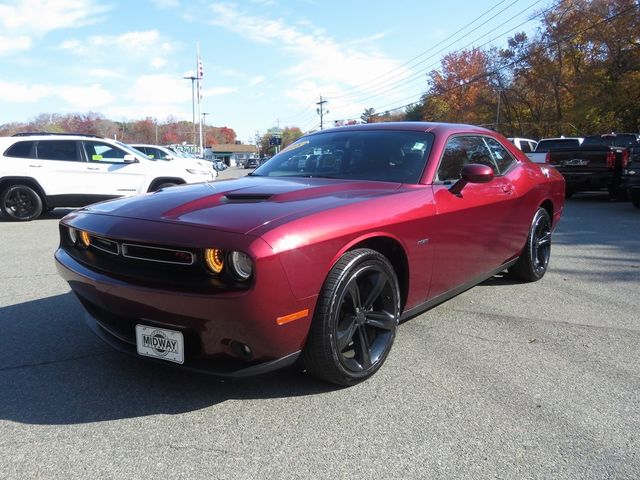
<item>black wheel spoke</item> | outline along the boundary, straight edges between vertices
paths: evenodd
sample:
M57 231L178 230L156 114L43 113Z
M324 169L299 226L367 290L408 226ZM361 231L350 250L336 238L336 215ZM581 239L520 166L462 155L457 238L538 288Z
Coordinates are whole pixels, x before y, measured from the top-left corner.
M538 246L545 246L551 243L551 234L550 232L546 232L538 238Z
M347 323L346 328L337 331L336 337L337 344L337 348L339 352L343 352L349 345L352 341L355 332L357 327L356 318L351 316L350 316L342 323Z
M360 364L363 369L368 369L371 365L371 355L368 335L365 327L361 325L361 327L357 329L358 335L357 350L357 354Z
M363 307L362 306L359 287L357 283L357 279L353 279L348 286L348 293L351 300L354 313Z
M377 272L371 276L375 277L373 286L371 290L367 296L365 301L362 305L366 308L370 308L382 293L387 283L387 279L385 275L380 272Z
M373 327L384 330L394 330L396 323L395 317L392 313L385 311L376 312L372 311L366 313L366 324Z

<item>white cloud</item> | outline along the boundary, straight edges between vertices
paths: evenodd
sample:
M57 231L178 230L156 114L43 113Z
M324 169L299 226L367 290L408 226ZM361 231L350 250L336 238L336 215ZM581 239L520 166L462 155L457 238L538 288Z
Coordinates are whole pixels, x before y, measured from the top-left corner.
M87 74L93 77L100 78L121 78L123 75L112 70L104 68L94 68L86 71Z
M98 84L89 86L70 86L60 87L56 89L55 93L73 107L82 110L89 110L101 107L110 104L114 99L113 95Z
M150 62L150 64L152 67L157 69L162 67L166 65L167 63L168 62L164 59L159 57L153 57Z
M202 91L203 98L223 95L234 92L238 91L238 87L216 87L207 89L203 88Z
M145 31L136 31L128 32L118 36L94 35L82 41L75 39L69 39L60 44L59 48L74 54L84 56L91 56L102 50L107 51L113 56L113 48L119 49L119 53L125 53L130 56L143 56L160 50L167 53L173 50L172 45L168 42L161 43L161 38L157 29Z
M224 4L218 3L211 6L214 16L210 23L232 31L255 42L270 44L296 62L289 68L284 70L285 75L291 78L293 87L287 89L285 94L291 98L299 107L306 107L322 93L332 92L330 109L335 119L347 115L351 116L367 107L381 103L388 104L400 99L406 92L387 91L384 96L369 100L365 97L381 92L379 83L371 80L385 73L393 70L395 75L402 77L408 74L409 70L396 61L377 52L371 48L367 48L367 44L379 39L384 34L378 34L368 38L353 40L341 43L309 24L304 28L294 25L289 25L282 19L274 19L248 15L240 11L235 4Z
M181 5L179 0L151 0L151 4L152 3L157 7L161 9L168 9L177 8Z
M254 86L259 84L265 81L265 77L261 75L258 76L254 78L249 82L249 86Z
M32 41L29 36L0 36L0 55L4 55L16 53L23 51L30 50Z
M37 102L51 94L52 89L50 87L42 85L34 85L30 86L20 83L16 83L0 81L0 99L6 102L19 103L33 103Z
M51 31L68 28L75 28L88 25L99 21L104 13L108 11L109 7L99 4L93 0L19 0L6 4L0 4L0 27L6 31L13 31L32 36L42 36Z
M19 83L4 82L0 80L0 99L6 102L19 103L34 103L39 102L51 97L58 97L64 100L70 106L82 110L88 110L105 105L113 101L113 96L106 90L98 84L90 86L64 86L48 84L26 85Z

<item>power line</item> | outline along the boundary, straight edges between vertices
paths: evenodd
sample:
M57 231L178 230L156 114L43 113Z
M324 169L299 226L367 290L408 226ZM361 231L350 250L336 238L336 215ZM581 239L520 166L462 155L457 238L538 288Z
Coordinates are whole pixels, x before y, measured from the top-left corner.
M360 88L375 81L378 81L399 69L410 64L427 53L431 51L440 45L450 40L493 10L506 1L507 0L502 0L484 12L473 20L462 27L452 34L421 53L402 64L388 71L377 78L373 78L355 86L348 87L332 94L332 96L338 95L343 92ZM494 18L502 13L520 0L515 0L505 8L490 18L487 22L491 21ZM456 41L460 40L477 29L477 28L469 32Z
M369 99L384 94L422 78L422 74L440 63L439 61L427 66L397 81L389 83L389 80L398 76L392 77L385 82L373 89L372 91L381 90L357 101L363 102ZM476 48L481 48L486 45L505 35L531 21L549 11L554 7L549 8L516 26L511 28L492 38ZM544 0L536 0L536 1L494 28L494 30L503 26ZM467 34L459 39L449 44L423 60L415 66L422 64L441 53L458 41L467 36ZM452 53L462 51L493 32L487 32L461 48L453 51ZM337 95L332 98L342 99L370 93L372 92L358 92L339 96L341 95ZM469 34L476 30L474 28Z
M580 31L560 39L549 42L545 45L542 45L543 48L549 48L554 45L566 42L588 31L601 25L609 23L618 17L627 13L640 6L635 4L612 16L601 20L587 27ZM524 60L524 56L516 59L489 72L476 76L468 81L452 87L443 91L429 95L429 96L434 97L442 96L458 89L465 87L483 79L495 75L500 71ZM406 108L416 104L422 101L423 94L420 99L404 105L387 108L388 106L379 107L379 110L389 111L393 111ZM379 113L373 116L379 116Z

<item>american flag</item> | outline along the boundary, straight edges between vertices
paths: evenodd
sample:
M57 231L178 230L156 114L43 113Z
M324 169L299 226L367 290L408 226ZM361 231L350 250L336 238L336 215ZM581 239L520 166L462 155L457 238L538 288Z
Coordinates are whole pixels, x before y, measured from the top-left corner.
M201 102L202 98L202 89L201 84L203 76L203 66L198 47L197 54L197 76L198 82L197 80L198 90L198 97Z

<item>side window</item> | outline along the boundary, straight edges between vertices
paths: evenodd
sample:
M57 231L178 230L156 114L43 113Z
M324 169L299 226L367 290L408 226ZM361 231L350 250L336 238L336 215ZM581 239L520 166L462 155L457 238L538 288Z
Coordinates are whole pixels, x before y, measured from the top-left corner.
M530 143L527 141L521 141L520 143L521 151L525 153L531 153L532 150L531 147Z
M498 141L494 139L489 137L485 137L484 139L498 168L498 172L495 172L496 175L501 175L505 173L515 162L515 160L502 145Z
M36 149L37 151L37 158L44 160L71 161L80 161L77 148L76 141L72 140L42 140L37 143Z
M165 160L167 155L162 151L158 149L149 147L147 147L146 150L149 157L155 160Z
M462 167L467 164L477 164L488 165L494 170L494 174L498 174L497 167L482 137L478 136L457 136L450 139L447 144L438 170L436 180L441 181L457 181L461 176Z
M21 141L14 144L4 152L5 156L21 158L33 158L31 153L35 142L33 141Z
M85 141L84 144L85 150L89 161L107 163L124 163L124 157L127 153L125 151L106 143L95 141Z

